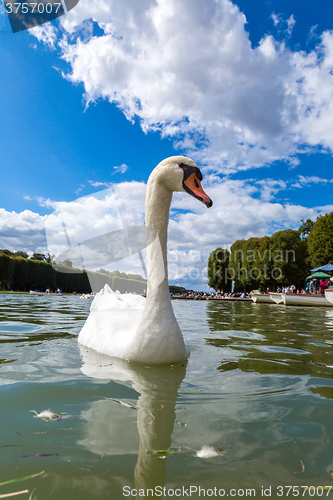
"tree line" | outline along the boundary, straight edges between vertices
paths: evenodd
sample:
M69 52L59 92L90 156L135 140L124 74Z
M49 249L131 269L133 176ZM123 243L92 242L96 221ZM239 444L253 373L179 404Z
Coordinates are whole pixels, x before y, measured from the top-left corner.
M118 271L110 272L102 269L97 272L82 270L74 268L66 262L62 264L52 264L50 256L35 253L29 258L25 252L11 252L9 249L0 250L0 290L7 291L27 291L36 289L40 291L61 289L65 293L89 293L92 291L99 291L106 283L114 290L118 290L123 293L132 291L138 293L144 293L146 286L146 280L138 275L128 275Z
M231 245L230 249L216 248L210 255L208 261L208 285L217 291L229 292L233 289L239 291L248 291L260 288L268 288L273 291L280 287L293 284L300 289L305 287L305 280L310 273L310 269L319 267L333 261L333 211L331 213L318 217L315 222L310 219L301 220L301 225L297 231L289 229L276 232L272 236L256 237L238 240Z

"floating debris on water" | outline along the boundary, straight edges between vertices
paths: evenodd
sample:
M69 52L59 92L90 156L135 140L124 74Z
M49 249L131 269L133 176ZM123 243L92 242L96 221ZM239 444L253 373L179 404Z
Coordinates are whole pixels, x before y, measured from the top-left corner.
M206 458L204 459L213 458L220 455L225 451L224 448L215 448L211 446L204 445L200 450L196 452L196 456L200 458Z
M154 415L147 409L137 406L134 405L126 401L115 399L111 398L111 399L113 401L131 409L137 410L141 409L147 412L152 417L152 421L148 423L151 424L152 424L155 419ZM162 405L161 405L163 410L164 406ZM110 399L110 398L104 398L105 399Z
M29 480L29 479L37 477L45 473L44 469L43 471L41 471L41 472L27 476L17 478L0 483L0 486L2 486L19 482ZM0 494L0 499L10 498L16 496L24 494L29 493L29 490L25 490L17 491L5 494ZM34 489L30 494L29 500L34 500L32 499L36 497L32 497Z
M65 413L57 414L55 413L50 410L43 410L43 411L39 413L34 410L28 410L33 413L34 413L35 418L39 418L43 420L49 420L60 419L64 414Z
M132 404L128 402L120 400L114 399L112 399L113 401L118 403L129 408L137 410L139 409L139 407Z
M180 452L180 448L169 448L171 449L163 450L146 450L146 453L149 455L154 455L158 456L159 459L164 459L168 456L170 455L179 454Z
M0 486L2 486L6 485L23 481L40 476L46 472L44 470L40 472L35 474L18 478L10 480L3 482L0 483Z
M300 459L298 459L301 464L302 470L300 471L290 471L295 474L304 473L305 471L305 467L303 461Z
M27 490L23 490L10 493L6 494L4 494L0 495L0 499L10 498L16 496L29 493L29 490L25 489ZM30 498L28 499L30 500Z
M40 457L58 456L60 455L57 453L39 453L37 454L20 455L15 457L16 458L23 458Z

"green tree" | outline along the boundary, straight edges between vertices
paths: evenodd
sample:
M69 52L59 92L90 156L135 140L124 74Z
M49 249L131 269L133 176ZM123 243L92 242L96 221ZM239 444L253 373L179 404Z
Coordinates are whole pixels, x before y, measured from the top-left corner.
M323 216L319 216L314 223L311 231L308 237L308 249L312 268L313 267L317 267L333 262L333 212L332 212Z
M14 253L8 249L2 249L1 251L0 249L0 253L1 253L8 256L14 256Z
M278 285L289 285L293 284L298 288L304 287L305 279L308 274L309 269L308 260L308 248L307 241L301 238L300 231L288 229L277 232L271 236L271 249L273 264L272 274L275 280Z
M235 282L235 289L247 291L255 289L271 287L271 266L270 239L267 235L263 237L253 237L246 240L237 240L231 247L231 254L229 268L230 275Z
M230 251L230 255L228 267L228 273L230 277L231 281L235 283L235 290L241 290L245 289L246 285L244 253L244 249L246 242L245 238L241 240L236 240L231 246Z
M22 251L16 251L14 254L15 257L21 257L25 259L28 259L28 254L26 252Z
M274 233L271 237L265 236L260 238L254 237L244 240L238 240L231 246L229 264L229 279L235 281L235 289L239 291L243 290L247 291L261 288L275 290L278 285L287 285L294 284L299 288L304 287L304 281L309 270L307 244L307 240L301 238L301 232L290 229Z
M46 258L45 254L39 253L33 253L31 257L31 260L36 260L44 262L48 261L47 260L47 256Z
M250 241L253 240L254 246L254 254L255 258L250 273L250 278L249 282L251 289L259 288L258 289L266 290L267 288L272 289L274 288L272 277L272 264L271 241L270 237L265 236L260 238L251 238Z
M227 249L218 248L211 253L208 260L208 285L216 291L222 291L226 292L231 290L231 282L228 271L229 259L230 253Z
M302 240L307 238L309 235L313 227L314 222L309 218L305 220L303 219L301 219L301 225L298 230L299 233Z

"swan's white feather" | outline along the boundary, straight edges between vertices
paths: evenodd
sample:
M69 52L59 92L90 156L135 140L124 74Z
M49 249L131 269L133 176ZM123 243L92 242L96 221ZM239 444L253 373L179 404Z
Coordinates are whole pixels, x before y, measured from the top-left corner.
M112 356L127 359L129 354L129 347L132 342L144 308L145 298L139 295L129 294L122 294L113 292L109 286L105 285L103 289L95 296L91 305L90 313L80 333L79 338L80 343L99 352Z
M197 450L196 456L200 458L204 458L206 459L213 458L220 455L222 453L220 453L214 448L212 446L204 445L198 452Z

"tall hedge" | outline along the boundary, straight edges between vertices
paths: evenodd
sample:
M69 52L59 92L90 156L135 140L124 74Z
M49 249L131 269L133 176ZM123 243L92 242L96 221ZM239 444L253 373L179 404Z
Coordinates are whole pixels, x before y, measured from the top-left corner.
M113 290L119 289L121 292L130 291L139 293L143 293L146 287L145 282L121 277L110 276L100 273L88 272L61 265L54 267L49 263L38 260L28 259L17 257L0 252L0 290L9 291L25 291L34 290L45 291L47 288L53 291L59 288L65 293L88 293L92 291L99 291L107 282Z

